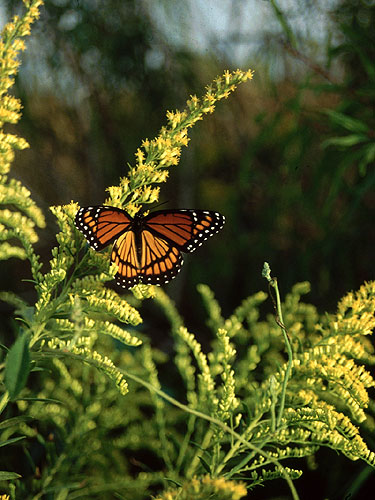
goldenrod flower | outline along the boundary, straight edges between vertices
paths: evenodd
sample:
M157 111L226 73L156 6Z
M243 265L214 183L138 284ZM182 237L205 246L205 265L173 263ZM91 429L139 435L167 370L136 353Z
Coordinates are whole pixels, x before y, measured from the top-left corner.
M28 148L28 143L23 139L2 130L5 123L17 123L21 115L21 101L6 93L14 82L14 77L18 70L20 64L19 55L25 48L25 42L20 38L30 33L30 25L39 15L38 7L43 3L39 0L29 2L25 1L27 9L23 17L15 16L12 22L7 23L3 29L0 40L0 204L15 206L18 211L12 211L8 209L0 210L0 221L4 229L1 236L0 258L4 259L16 256L20 258L28 257L31 263L34 277L37 277L39 263L33 251L32 244L36 242L38 238L34 228L36 224L40 227L45 227L44 217L40 210L30 198L30 193L20 182L8 179L6 175L9 171L14 158L14 150ZM23 248L16 247L3 240L16 237L21 241Z
M245 72L238 70L231 72L226 70L222 76L215 79L211 86L207 87L205 95L200 99L195 95L191 95L185 110L167 111L167 126L162 127L158 136L154 140L145 139L135 153L136 161L136 166L129 169L128 181L131 191L125 189L125 185L122 180L119 188L123 189L121 193L113 187L107 188L110 196L108 203L117 206L125 207L132 214L136 206L146 203L151 203L158 200L158 190L151 191L145 188L155 183L165 182L168 175L164 173L166 168L178 165L180 159L182 146L187 146L189 140L186 131L205 115L213 112L217 101L228 97L240 83L253 78L253 72L249 70ZM132 211L129 209L131 203Z

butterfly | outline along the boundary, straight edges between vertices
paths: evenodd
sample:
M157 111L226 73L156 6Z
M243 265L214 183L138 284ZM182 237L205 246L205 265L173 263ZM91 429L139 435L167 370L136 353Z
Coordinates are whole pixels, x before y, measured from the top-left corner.
M82 232L91 247L98 252L113 242L111 261L119 267L115 277L117 284L125 288L131 288L139 283L160 285L168 282L180 272L183 261L181 252L191 253L199 247L209 237L221 230L225 222L225 217L217 212L205 210L183 209L160 210L152 212L145 216L137 213L133 218L125 211L113 206L85 206L76 213L75 224L78 230Z

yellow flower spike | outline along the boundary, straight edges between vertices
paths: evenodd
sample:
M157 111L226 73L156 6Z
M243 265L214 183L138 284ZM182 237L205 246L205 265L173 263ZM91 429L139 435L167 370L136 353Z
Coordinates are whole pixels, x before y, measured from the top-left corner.
M1 258L7 258L11 256L27 257L30 261L34 279L39 280L38 270L40 265L31 245L39 238L34 230L35 224L43 228L45 224L43 214L30 198L30 193L19 181L8 180L6 176L1 174L7 174L14 159L14 150L28 147L27 141L12 134L8 134L0 130L0 204L8 206L16 206L20 211L2 210L0 217L7 227L2 234L2 241L8 238L18 238L24 248L19 248L4 242L1 247ZM17 123L21 116L21 102L14 97L7 94L8 89L14 84L14 77L21 63L18 59L19 53L25 49L25 43L20 38L29 32L30 25L36 19L37 9L33 13L30 8L23 17L15 16L12 22L7 23L2 31L0 41L0 129L2 129L4 123ZM42 2L33 2L34 7Z
M160 171L165 171L167 167L178 165L182 146L187 146L189 141L187 131L206 114L211 114L215 109L215 103L219 100L228 97L230 93L234 91L238 84L252 78L253 72L249 70L245 72L238 70L231 72L227 69L222 76L217 78L212 84L207 86L205 93L201 99L194 95L190 95L186 109L166 112L167 126L162 127L158 136L154 140L144 139L135 154L136 160L136 166L129 168L128 181L132 192L129 200L129 190L123 190L120 199L116 198L116 205L128 209L129 201L133 203L141 203L141 197L145 193L138 188L157 182L165 182L167 175L155 175ZM145 170L145 165L151 168ZM113 192L112 187L107 190Z

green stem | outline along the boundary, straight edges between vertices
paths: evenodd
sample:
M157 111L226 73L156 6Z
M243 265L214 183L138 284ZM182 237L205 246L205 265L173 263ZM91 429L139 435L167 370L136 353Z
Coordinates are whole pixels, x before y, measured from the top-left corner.
M200 448L196 448L196 453L191 461L190 465L186 472L186 476L187 478L191 478L193 476L196 469L200 463L199 457L201 451L205 451L209 446L211 442L211 440L214 434L211 428L209 428L204 437L201 444Z
M270 285L274 288L276 296L276 305L274 302L274 306L276 311L276 323L280 326L284 339L287 351L288 357L288 361L284 379L283 381L280 401L280 405L279 412L277 417L276 426L277 430L280 426L281 422L284 411L286 392L287 385L291 374L293 360L293 356L290 341L283 320L280 296L276 278L271 278L271 270L269 264L265 261L262 272L262 276L266 278ZM272 299L274 301L273 296Z
M180 448L179 454L176 463L176 468L178 474L185 458L186 453L191 436L193 433L195 425L196 418L194 415L190 415L187 426L187 431L184 437L184 439Z
M291 346L289 339L283 320L282 313L280 296L276 278L273 278L269 284L275 289L276 297L276 303L278 319L279 319L278 323L282 331L288 355L288 361L284 379L283 382L281 394L279 411L276 423L276 428L280 427L281 422L284 410L286 393L287 384L291 374L292 364L293 360L293 356Z
M270 382L271 400L271 405L270 409L271 417L271 431L274 433L276 429L276 412L275 410L277 402L277 395L276 395L274 387L276 382L275 378L272 374Z
M237 472L242 470L249 461L255 456L255 452L253 450L252 452L245 456L241 462L239 463L234 467L232 469L225 477L229 478L236 474ZM268 443L270 439L268 438L267 438L260 444L260 448L262 448ZM263 466L268 462L263 462L262 465ZM273 436L268 436L271 437Z
M241 446L241 442L237 441L237 442L233 444L231 448L227 453L223 459L222 464L217 467L217 472L220 473L224 468L225 467L227 462L235 455ZM243 433L243 436L250 436L253 430L257 426L259 421L259 417L257 417L245 430Z

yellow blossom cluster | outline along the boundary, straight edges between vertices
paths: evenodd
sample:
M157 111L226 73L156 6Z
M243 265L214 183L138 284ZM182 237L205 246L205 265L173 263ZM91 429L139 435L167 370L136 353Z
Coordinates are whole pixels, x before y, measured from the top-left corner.
M25 15L21 17L15 15L12 21L6 24L2 31L0 41L0 123L1 127L4 121L15 123L20 117L19 111L21 106L19 100L5 95L7 91L14 83L14 77L18 70L20 63L19 58L19 53L25 49L25 43L21 38L30 34L30 26L39 16L39 7L43 4L42 0L34 0L30 2L25 0L24 2L27 8Z
M120 321L130 323L134 325L138 324L142 321L138 311L123 300L119 300L118 296L113 293L113 291L108 289L103 293L103 297L99 297L91 294L86 297L85 298L91 311L94 311L98 313L110 314ZM71 297L72 304L74 301L74 297Z
M0 130L0 174L7 174L14 159L14 149L27 149L28 145L27 141L22 138L16 136L12 134L6 134ZM6 181L6 178L2 178L2 183Z
M25 1L27 11L23 17L15 16L12 22L7 23L2 31L0 39L0 129L5 122L12 123L17 123L20 117L21 104L19 100L7 94L8 89L13 85L15 76L18 70L20 64L19 55L25 48L25 42L20 38L30 34L30 26L39 16L39 8L42 4L42 0L35 0L31 2ZM27 145L26 141L10 134L5 134L0 131L0 172L6 173L7 169L3 165L7 166L13 159L11 152L13 148L24 149Z
M205 115L213 112L217 101L227 97L236 89L238 85L252 78L254 73L250 70L246 71L237 70L232 72L226 70L223 75L215 79L211 85L206 88L206 93L200 98L194 95L187 101L187 108L182 111L167 111L167 125L162 128L158 136L153 140L145 139L135 153L136 165L130 168L128 177L122 179L119 187L112 186L107 189L111 198L106 202L116 206L125 207L132 214L137 213L139 204L152 203L158 200L159 189L153 185L167 181L168 175L167 167L179 165L182 147L189 145L188 130Z
M362 285L356 293L349 293L339 302L338 309L337 320L334 325L336 331L341 334L345 333L349 333L352 335L371 335L375 328L375 282L370 282Z
M223 420L228 420L233 412L240 404L235 392L235 380L234 371L231 367L231 361L236 355L236 351L230 341L227 330L219 327L217 334L220 350L215 361L221 366L221 377L223 382L222 389L222 393L218 405L218 417Z
M103 356L96 351L92 350L85 345L89 341L88 337L82 337L75 341L71 340L66 341L55 338L51 339L48 343L48 347L51 349L60 349L71 353L98 367L110 377L114 382L122 395L126 395L128 391L128 385L121 372L107 356Z
M0 260L7 259L11 257L28 258L32 265L32 271L35 276L38 264L32 246L38 239L34 226L45 227L45 221L41 211L30 198L30 193L20 182L8 179L7 175L13 162L16 149L24 149L28 147L28 143L24 139L3 131L4 123L16 124L19 120L21 115L21 101L8 94L8 90L12 86L20 64L19 55L25 48L25 43L21 38L30 33L30 27L33 21L38 18L41 0L34 0L30 1L24 0L27 9L23 17L15 16L12 21L6 24L2 31L0 38L0 205L16 207L16 211L11 211L7 208L0 211L1 240L0 247ZM17 247L4 240L15 238L19 239L24 248Z

